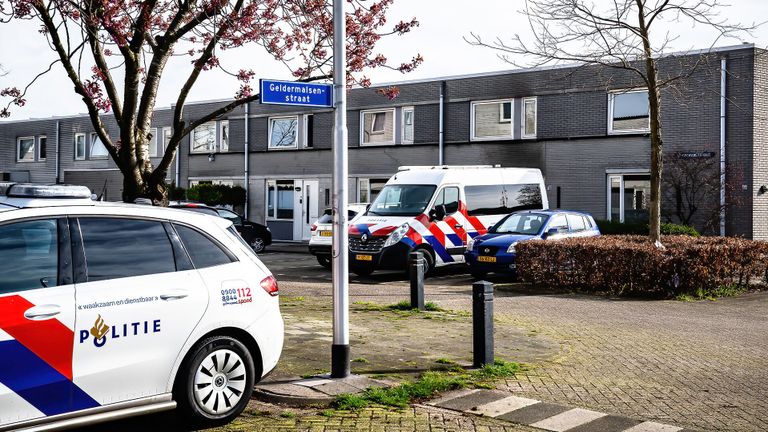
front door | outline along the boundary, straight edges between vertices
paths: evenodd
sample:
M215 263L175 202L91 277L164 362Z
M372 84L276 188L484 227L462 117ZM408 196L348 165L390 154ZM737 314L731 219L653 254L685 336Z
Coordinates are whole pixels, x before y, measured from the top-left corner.
M311 233L311 225L316 221L319 216L318 210L319 183L317 180L295 180L294 211L294 240L300 240L309 241Z

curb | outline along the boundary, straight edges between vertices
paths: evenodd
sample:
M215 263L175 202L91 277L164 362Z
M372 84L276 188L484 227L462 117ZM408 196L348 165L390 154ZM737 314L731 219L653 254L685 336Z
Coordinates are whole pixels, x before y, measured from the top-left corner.
M254 389L252 397L263 402L290 406L295 407L304 407L309 406L328 407L336 398L328 396L306 397L289 395L274 393L257 387Z

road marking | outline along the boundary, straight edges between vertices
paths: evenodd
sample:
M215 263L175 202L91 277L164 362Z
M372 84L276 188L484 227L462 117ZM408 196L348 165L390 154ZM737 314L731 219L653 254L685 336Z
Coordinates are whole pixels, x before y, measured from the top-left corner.
M654 422L647 421L626 430L625 432L676 432L682 430L682 428L674 426L662 424Z
M514 396L510 396L503 399L479 406L473 410L467 410L466 412L492 417L496 417L506 413L538 403L540 401L524 398Z
M558 432L562 432L603 417L607 415L607 414L579 408L575 408L534 423L531 426L542 429Z

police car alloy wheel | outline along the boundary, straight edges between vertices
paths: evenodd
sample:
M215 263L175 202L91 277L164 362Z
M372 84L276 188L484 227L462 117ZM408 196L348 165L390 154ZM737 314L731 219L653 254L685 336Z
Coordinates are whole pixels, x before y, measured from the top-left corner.
M184 369L179 371L181 380L176 390L176 400L186 420L195 425L215 425L229 422L241 413L250 399L254 383L254 368L252 356L246 347L236 339L225 336L215 336L204 341L199 345L190 361L185 362Z

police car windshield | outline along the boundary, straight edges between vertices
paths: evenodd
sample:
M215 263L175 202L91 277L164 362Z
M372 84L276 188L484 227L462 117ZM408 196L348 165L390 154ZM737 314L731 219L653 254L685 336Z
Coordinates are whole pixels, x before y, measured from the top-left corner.
M512 214L503 219L490 230L491 233L506 234L537 235L548 219L547 215L532 213L525 213L521 214Z
M387 185L381 191L371 206L367 214L381 216L415 216L422 213L425 209L430 201L436 189L436 185Z

